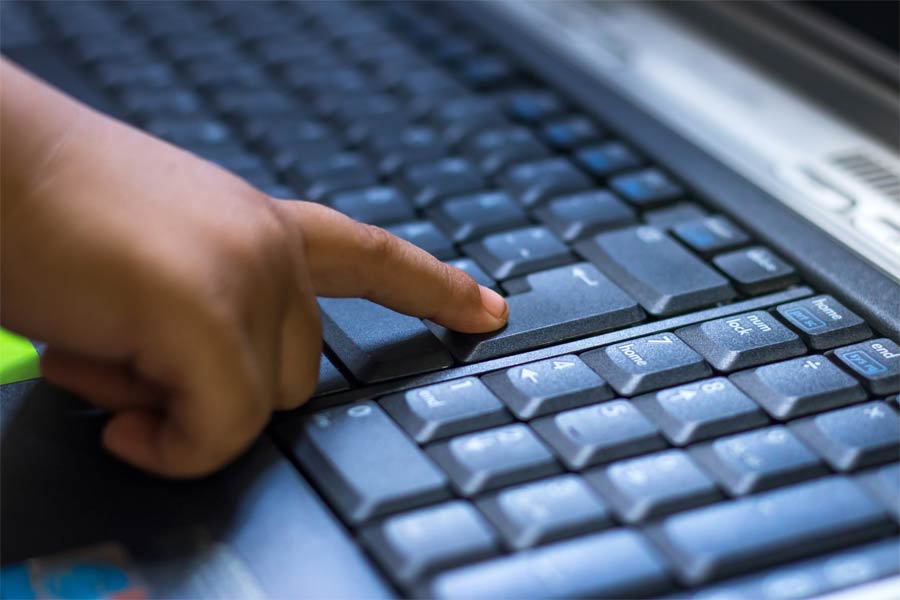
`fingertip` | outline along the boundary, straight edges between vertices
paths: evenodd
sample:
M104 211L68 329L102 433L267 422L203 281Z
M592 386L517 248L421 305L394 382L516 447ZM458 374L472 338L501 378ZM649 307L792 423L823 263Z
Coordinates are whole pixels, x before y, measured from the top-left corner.
M509 314L509 310L508 303L501 295L487 287L480 285L480 290L482 305L489 314L496 319L498 328L506 324Z
M159 462L157 449L161 417L154 412L143 410L127 410L116 413L105 426L102 435L102 442L104 447L115 456L135 466L145 469L155 471L159 470Z

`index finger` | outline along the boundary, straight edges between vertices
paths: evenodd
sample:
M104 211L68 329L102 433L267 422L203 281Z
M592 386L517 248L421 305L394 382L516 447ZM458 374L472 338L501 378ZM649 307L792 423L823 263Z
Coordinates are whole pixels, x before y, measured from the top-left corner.
M466 333L491 332L505 325L508 315L507 302L497 293L476 283L468 274L437 259L423 250L379 228L357 222L327 207L305 202L281 202L281 207L287 219L300 227L305 241L307 262L317 295L333 297L362 297L403 313L431 320L450 329Z

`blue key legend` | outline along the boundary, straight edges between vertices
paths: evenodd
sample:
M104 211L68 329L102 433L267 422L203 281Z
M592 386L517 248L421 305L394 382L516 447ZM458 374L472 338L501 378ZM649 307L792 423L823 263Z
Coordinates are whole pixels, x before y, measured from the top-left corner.
M826 327L826 323L822 320L814 315L808 310L802 307L797 307L784 311L784 316L788 318L791 322L805 331L810 332L818 330Z
M886 372L889 368L866 352L861 350L845 353L842 357L847 364L864 375L873 375Z

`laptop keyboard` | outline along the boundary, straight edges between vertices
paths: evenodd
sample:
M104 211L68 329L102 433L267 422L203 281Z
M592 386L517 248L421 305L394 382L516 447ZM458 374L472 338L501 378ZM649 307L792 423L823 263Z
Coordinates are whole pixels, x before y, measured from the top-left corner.
M320 201L364 222L381 225L509 296L510 322L501 333L465 336L358 299L320 299L326 347L319 390L331 407L286 418L274 430L275 437L401 593L438 597L617 597L652 596L777 598L810 596L897 573L900 425L897 406L900 348L831 296L805 287L796 269L740 226L740 215L723 215L628 141L628 133L588 115L468 26L448 6L427 3L57 2L4 4L4 36L9 44L44 37L55 40L87 80L104 91L128 121L223 166L275 197Z

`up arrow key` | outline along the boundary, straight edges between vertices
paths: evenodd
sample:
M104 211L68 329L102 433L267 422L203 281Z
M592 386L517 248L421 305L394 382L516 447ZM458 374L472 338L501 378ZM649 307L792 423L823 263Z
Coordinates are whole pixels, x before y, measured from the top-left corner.
M520 374L520 378L527 379L536 384L538 381L538 373L526 367L521 370Z
M681 390L677 395L680 399L689 400L695 397L699 392L686 388Z

